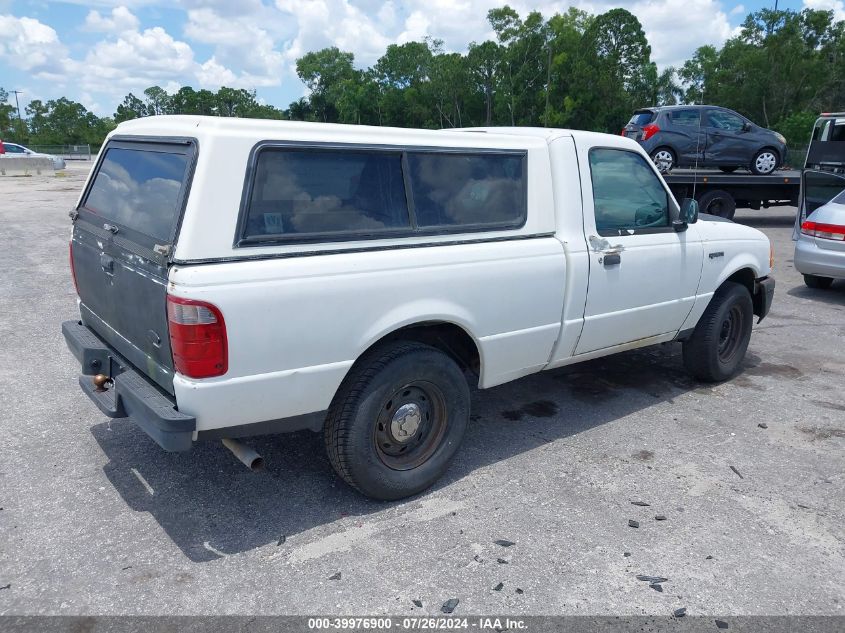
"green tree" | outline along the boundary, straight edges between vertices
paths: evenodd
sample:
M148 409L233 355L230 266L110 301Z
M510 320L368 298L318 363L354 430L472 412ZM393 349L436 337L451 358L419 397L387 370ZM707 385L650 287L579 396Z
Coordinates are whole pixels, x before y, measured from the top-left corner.
M146 114L149 116L171 114L171 98L167 91L158 86L153 86L144 90L144 94L146 98Z
M147 115L147 108L143 101L130 92L118 106L114 115L114 122L119 123L129 120L142 117Z
M486 41L480 44L470 43L466 62L468 75L476 94L480 93L483 100L484 113L483 124L489 127L493 122L493 111L495 96L499 81L499 70L503 55L503 50L498 44L492 41Z
M348 81L355 79L356 73L353 65L354 57L352 53L340 51L337 47L332 47L309 53L297 60L296 66L297 74L311 92L309 100L311 106L309 114L316 120L327 122L337 122L339 117L337 103L344 87L348 87Z
M719 53L715 47L709 45L698 48L691 59L687 60L678 72L680 78L686 87L683 98L685 103L694 104L702 104L707 103L707 87L711 88L719 66Z
M0 139L4 138L8 139L15 138L20 135L20 127L17 121L16 109L12 104L8 103L9 93L2 87L0 87Z
M613 133L622 126L633 110L646 104L654 96L649 89L649 80L657 80L656 71L650 59L651 50L641 25L637 18L626 9L614 9L594 18L584 34L581 52L573 70L573 84L572 121L577 127Z
M496 34L499 44L504 47L500 88L497 93L498 119L511 125L540 125L545 108L549 63L551 52L549 45L549 29L540 12L531 12L523 21L514 9L506 6L488 11L488 20Z
M28 126L29 132L32 137L37 137L45 127L47 122L47 117L49 110L45 104L41 100L35 99L30 102L25 108L25 112L28 118Z

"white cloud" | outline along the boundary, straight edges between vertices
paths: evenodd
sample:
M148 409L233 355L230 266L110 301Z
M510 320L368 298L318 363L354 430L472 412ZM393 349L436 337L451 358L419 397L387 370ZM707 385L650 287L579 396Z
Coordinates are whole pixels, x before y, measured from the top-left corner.
M0 15L0 59L21 70L35 72L57 70L60 64L60 60L66 55L66 49L60 42L57 32L51 27L35 19L27 17L20 18L10 15Z
M845 20L845 3L841 0L803 0L803 7L805 8L819 10L832 10L834 13L834 18L838 21Z
M371 64L383 54L386 47L396 39L387 32L396 20L394 9L384 9L377 12L366 12L350 0L275 0L276 7L295 21L296 29L294 37L285 45L285 57L291 63L309 51L317 50L329 46L335 46L354 53L358 64Z
M190 40L215 45L215 51L209 68L216 68L221 64L236 67L241 71L241 76L237 77L233 74L226 85L238 87L248 87L277 85L284 71L284 56L276 47L274 39L255 17L249 14L233 17L226 17L209 8L189 10L185 33ZM206 69L203 73L204 77L221 76Z
M113 32L117 33L129 30L134 30L138 28L139 24L138 18L133 14L124 6L114 8L111 12L111 17L105 17L95 10L91 10L86 17L84 27L87 30L97 32Z

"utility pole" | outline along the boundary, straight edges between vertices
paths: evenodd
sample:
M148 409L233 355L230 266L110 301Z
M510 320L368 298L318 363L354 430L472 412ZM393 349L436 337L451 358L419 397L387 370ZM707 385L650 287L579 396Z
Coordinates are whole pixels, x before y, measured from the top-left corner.
M15 97L17 110L19 121L19 131L20 137L19 142L24 142L23 125L18 97L23 91L13 90Z

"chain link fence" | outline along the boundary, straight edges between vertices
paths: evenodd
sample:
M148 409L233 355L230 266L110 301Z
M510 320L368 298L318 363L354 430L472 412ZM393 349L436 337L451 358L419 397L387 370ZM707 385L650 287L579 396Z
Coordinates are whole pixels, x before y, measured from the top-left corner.
M80 145L35 145L27 146L33 151L62 157L66 160L91 160L92 156L92 148L90 144L84 144Z
M783 166L792 169L803 169L809 145L801 145L799 146L787 146L787 155L785 158Z

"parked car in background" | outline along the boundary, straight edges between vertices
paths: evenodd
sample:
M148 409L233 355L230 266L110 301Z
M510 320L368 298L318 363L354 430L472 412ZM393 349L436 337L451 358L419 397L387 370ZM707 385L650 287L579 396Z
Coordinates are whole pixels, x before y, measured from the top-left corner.
M663 106L637 110L620 134L635 140L646 150L661 172L665 173L676 167L715 167L729 174L739 168L748 168L753 174L763 175L772 173L781 166L786 155L786 140L781 134L758 126L741 115L729 109L713 106Z
M823 113L817 120L814 126L802 176L799 212L796 218L794 237L796 244L794 258L795 269L803 274L806 285L811 288L828 289L836 278L845 278L845 113Z
M3 159L24 158L36 158L38 157L51 159L55 170L61 170L66 168L65 160L59 156L37 152L26 147L15 143L4 142L5 153L3 155Z

